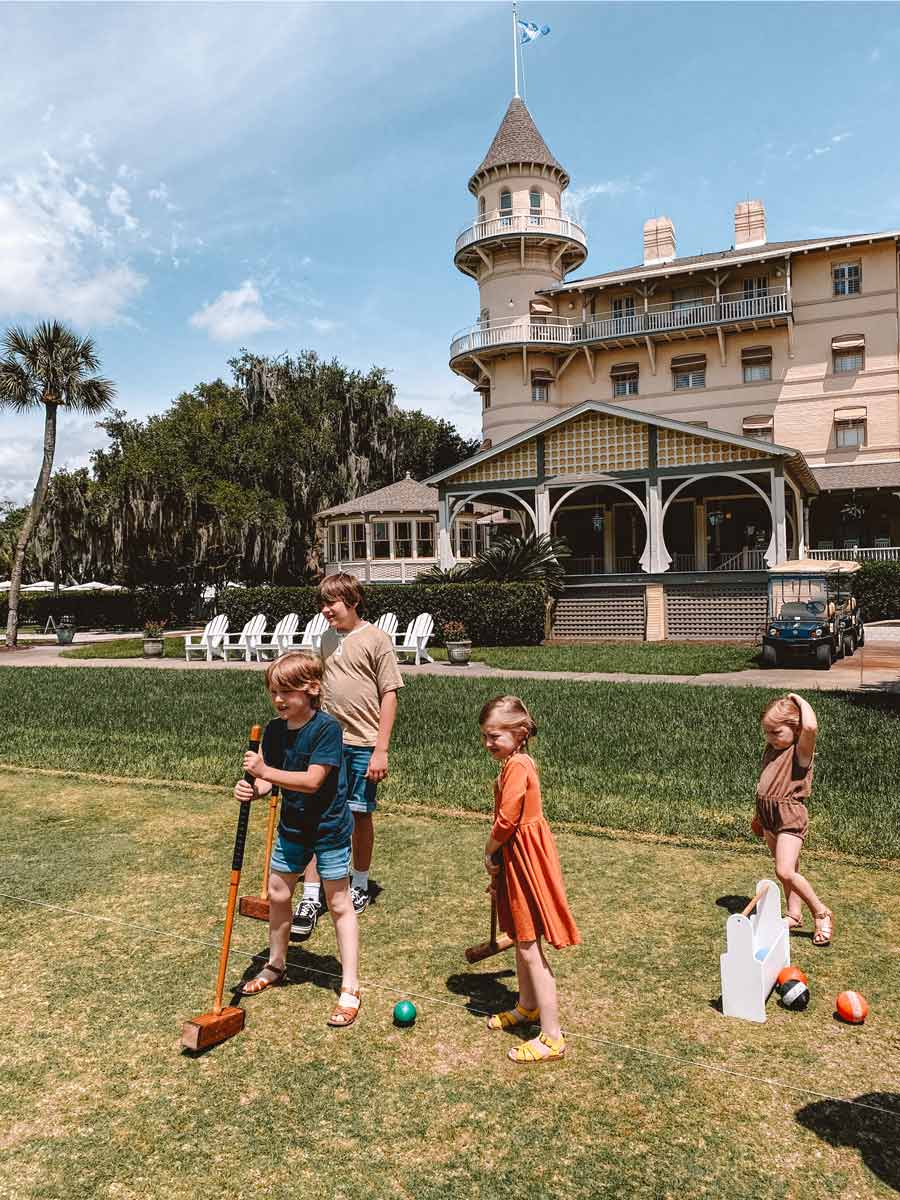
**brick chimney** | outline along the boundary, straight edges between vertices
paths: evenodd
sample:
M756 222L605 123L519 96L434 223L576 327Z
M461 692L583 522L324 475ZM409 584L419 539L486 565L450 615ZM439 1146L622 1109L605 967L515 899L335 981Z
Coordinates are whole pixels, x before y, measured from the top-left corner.
M652 218L645 222L643 230L643 240L644 248L643 261L644 265L651 265L668 262L674 259L676 252L675 229L671 220L667 217Z
M735 248L751 247L763 245L767 242L766 230L765 209L761 200L749 200L736 203L734 217L734 242Z

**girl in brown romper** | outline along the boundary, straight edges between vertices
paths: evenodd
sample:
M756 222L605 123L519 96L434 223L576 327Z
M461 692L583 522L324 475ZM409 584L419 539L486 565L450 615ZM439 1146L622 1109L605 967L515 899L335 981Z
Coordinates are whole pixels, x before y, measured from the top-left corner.
M753 822L753 831L764 838L774 858L776 874L785 891L789 927L795 929L802 927L802 902L809 907L816 923L812 943L818 947L830 944L833 934L834 915L821 901L806 878L796 869L808 827L807 800L811 792L817 725L816 717L810 705L799 695L792 693L769 703L763 713L762 726L767 743L762 762L762 770L756 792L756 815Z

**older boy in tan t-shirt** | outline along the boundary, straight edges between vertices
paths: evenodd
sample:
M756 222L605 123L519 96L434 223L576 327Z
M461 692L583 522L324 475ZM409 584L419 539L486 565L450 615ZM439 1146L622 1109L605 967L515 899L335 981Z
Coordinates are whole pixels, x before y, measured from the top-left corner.
M358 608L363 604L363 592L356 577L343 573L324 577L318 589L319 604L331 628L323 635L320 650L324 663L321 706L341 724L344 746L341 779L354 820L351 894L355 911L362 913L369 903L368 880L374 845L373 814L377 806L376 786L388 773L388 748L397 710L397 692L404 686L390 637L359 616ZM292 922L292 933L300 940L311 935L320 911L318 900L319 878L313 861L305 873L304 893Z

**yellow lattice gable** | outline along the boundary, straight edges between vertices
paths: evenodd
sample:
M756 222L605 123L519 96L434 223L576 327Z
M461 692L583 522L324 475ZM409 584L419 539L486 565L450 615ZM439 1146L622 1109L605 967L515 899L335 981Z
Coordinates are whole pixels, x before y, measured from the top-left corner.
M498 482L506 480L535 478L537 471L537 454L536 441L532 439L468 469L461 474L453 477L455 482Z
M666 467L712 463L743 462L767 457L763 452L729 443L666 428L659 428L658 439L657 459L659 467Z
M587 413L548 432L545 438L545 471L548 476L578 474L589 472L642 469L648 467L648 430L645 424L618 417L594 413Z

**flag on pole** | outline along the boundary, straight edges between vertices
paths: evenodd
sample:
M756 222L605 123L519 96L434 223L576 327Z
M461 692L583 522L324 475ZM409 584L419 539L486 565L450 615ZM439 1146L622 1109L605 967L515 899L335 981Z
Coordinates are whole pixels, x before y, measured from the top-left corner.
M517 23L520 28L520 45L525 46L550 33L550 26L545 24L540 26L533 22L518 19Z

